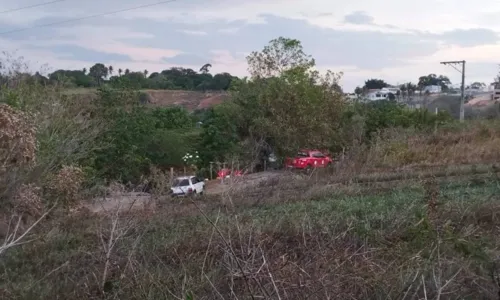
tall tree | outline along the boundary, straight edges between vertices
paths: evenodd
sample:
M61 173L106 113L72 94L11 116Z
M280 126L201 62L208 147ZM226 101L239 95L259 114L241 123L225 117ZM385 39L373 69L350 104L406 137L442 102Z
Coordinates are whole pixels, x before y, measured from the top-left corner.
M366 80L364 85L363 88L363 89L367 90L374 89L381 89L389 86L390 85L383 80L379 79L375 79L371 78L373 79Z
M204 74L207 74L209 72L209 68L213 67L212 66L212 65L208 63L206 64L205 64L201 67L199 71Z
M435 85L441 86L442 90L446 90L448 89L448 85L452 84L451 83L450 79L446 76L441 75L437 76L436 74L430 74L428 75L419 77L418 86L418 87L422 89L426 86Z
M120 68L119 67L118 72L119 76L121 76L123 72L124 71Z
M147 69L145 69L144 72L143 72L145 77L147 77L148 73L149 73Z
M470 86L470 88L475 89L482 89L486 87L486 84L481 82L473 82Z
M85 68L84 67L82 71L85 75L87 73L87 69Z
M113 74L113 68L111 65L108 67L109 75L111 75Z
M282 37L269 41L269 45L265 46L263 50L259 52L254 51L246 58L249 65L249 71L252 77L268 77L277 76L288 70L299 67L305 69L309 69L315 65L315 61L311 56L304 53L302 45L299 40Z
M301 147L319 147L330 148L338 139L338 127L343 104L343 96L339 91L339 75L329 72L325 76L321 76L318 71L314 70L314 59L303 52L300 41L281 37L272 41L260 52L253 52L247 58L252 77L252 81L242 81L235 96L235 101L244 113L240 118L244 119L244 125L239 128L246 128L246 133L258 141L265 141L273 146L277 152L283 154L297 151Z
M89 72L89 76L93 77L99 86L102 84L103 79L107 77L108 75L108 69L104 64L100 63L96 63L95 65L90 68Z
M130 74L130 70L128 69L129 68L125 69L125 75L126 75Z
M363 89L361 87L357 86L354 91L355 94L359 96L360 95L363 93Z

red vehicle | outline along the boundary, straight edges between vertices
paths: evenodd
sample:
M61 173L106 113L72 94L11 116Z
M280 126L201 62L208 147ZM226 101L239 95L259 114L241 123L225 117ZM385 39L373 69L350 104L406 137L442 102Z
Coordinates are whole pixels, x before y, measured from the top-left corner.
M309 169L314 168L325 167L329 166L333 163L333 159L329 156L320 151L316 150L300 150L294 158L287 158L285 161L285 168L302 169Z
M233 176L242 176L243 174L241 170L235 170L231 171L230 169L225 168L220 170L219 170L217 174L217 178L219 178L219 179L228 177L232 175Z

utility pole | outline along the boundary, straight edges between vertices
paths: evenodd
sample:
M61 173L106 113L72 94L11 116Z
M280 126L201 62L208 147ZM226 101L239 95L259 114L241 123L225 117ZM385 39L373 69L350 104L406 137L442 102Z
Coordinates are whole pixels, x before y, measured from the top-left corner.
M461 91L460 113L460 122L464 122L464 111L465 91L465 66L466 62L467 61L464 60L460 61L449 61L441 62L441 64L445 65L449 65L462 74ZM458 65L461 64L462 66L461 70L454 66L458 64Z

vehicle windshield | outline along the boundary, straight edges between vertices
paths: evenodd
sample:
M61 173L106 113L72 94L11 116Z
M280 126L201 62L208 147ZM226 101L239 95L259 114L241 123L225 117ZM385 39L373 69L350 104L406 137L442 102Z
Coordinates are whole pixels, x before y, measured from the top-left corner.
M309 154L305 152L298 152L296 156L296 157L301 158L309 157Z
M189 186L189 180L187 179L175 179L172 186L174 187L178 187Z

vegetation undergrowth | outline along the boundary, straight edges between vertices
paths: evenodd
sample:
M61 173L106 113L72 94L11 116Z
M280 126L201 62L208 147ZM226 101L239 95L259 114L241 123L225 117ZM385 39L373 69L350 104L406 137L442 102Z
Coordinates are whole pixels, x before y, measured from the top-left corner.
M472 184L466 181L441 184L436 198L437 208L434 214L429 212L428 186L402 187L376 195L329 197L312 201L272 204L228 212L215 208L207 211L201 210L197 216L173 216L168 206L152 215L140 216L121 215L114 234L119 237L110 256L111 263L104 284L101 277L107 257L103 247L111 237L112 219L84 214L68 216L46 223L38 233L39 239L9 252L2 260L2 289L6 298L51 299L57 295L87 299L96 298L145 299L194 297L192 299L246 297L275 299L282 298L392 299L428 297L433 300L439 294L473 298L494 299L498 289L490 276L498 251L495 221L499 214L498 197L498 181L494 178Z

